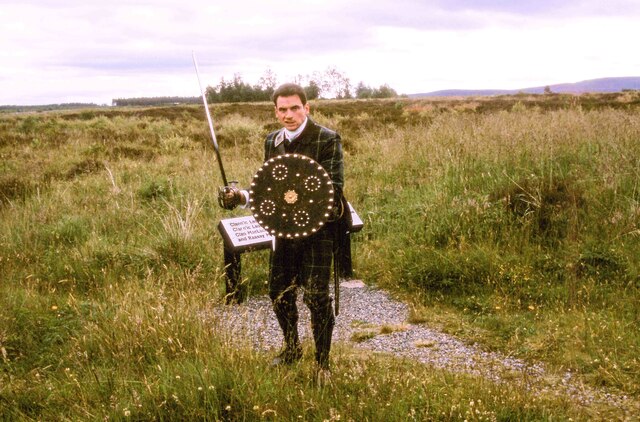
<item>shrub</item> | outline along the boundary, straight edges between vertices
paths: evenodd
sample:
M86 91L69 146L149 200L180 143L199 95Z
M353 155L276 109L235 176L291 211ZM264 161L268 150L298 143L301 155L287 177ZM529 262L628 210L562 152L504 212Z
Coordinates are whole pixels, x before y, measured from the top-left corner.
M523 225L529 227L532 237L551 243L556 243L567 236L571 220L585 205L582 189L570 179L564 179L544 177L545 178L527 178L512 183L507 187L493 192L490 196L491 200L502 200L512 216Z
M27 296L14 292L2 302L4 306L8 306L10 311L5 314L11 316L10 321L4 321L2 345L5 354L4 359L13 363L12 367L33 368L42 368L60 365L62 353L70 338L76 335L81 327L81 316L74 309L46 298L37 296Z
M159 178L145 180L138 190L138 195L141 199L149 201L162 198L167 199L172 197L176 192L174 184L167 177L157 177Z
M606 244L595 243L593 244L586 244L578 259L576 264L576 272L579 277L590 277L602 283L624 283L627 278L628 263L624 256L614 247Z
M398 263L402 280L408 283L409 288L417 288L427 293L450 294L458 295L476 292L487 285L493 271L494 264L488 255L480 250L464 255L439 251L435 249L413 247L402 255L402 259Z
M27 180L24 176L20 176L13 174L4 174L0 176L0 206L3 204L15 199L22 199L31 194L34 189L33 181Z
M91 228L86 218L75 215L72 215L63 217L53 224L49 225L43 227L43 234L46 241L50 246L61 245L65 245L67 246L80 244L87 240L90 234Z
M262 130L262 125L251 118L236 114L231 114L222 118L219 123L219 126L216 130L216 136L220 145L232 145L237 146L259 142L264 138L264 134Z

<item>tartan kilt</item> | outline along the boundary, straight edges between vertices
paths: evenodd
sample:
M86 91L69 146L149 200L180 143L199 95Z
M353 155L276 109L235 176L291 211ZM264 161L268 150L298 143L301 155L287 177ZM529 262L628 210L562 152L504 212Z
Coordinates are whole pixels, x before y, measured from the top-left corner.
M317 295L324 296L329 294L329 282L331 278L331 267L333 255L333 234L330 223L312 236L302 239L288 239L276 238L275 249L271 257L269 284L270 295L273 299L277 297L284 291L293 287L304 287L305 296L313 297Z

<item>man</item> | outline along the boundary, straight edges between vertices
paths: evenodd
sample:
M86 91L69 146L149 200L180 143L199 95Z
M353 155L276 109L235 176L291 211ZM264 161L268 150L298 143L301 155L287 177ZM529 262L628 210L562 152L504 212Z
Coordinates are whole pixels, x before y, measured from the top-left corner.
M303 300L310 310L319 384L329 378L329 357L332 333L335 321L329 287L331 276L331 264L337 223L333 221L311 236L301 239L276 238L275 247L270 260L269 292L275 314L284 336L284 349L273 361L273 365L287 365L299 361L302 356L297 324L298 312L296 304L297 288L301 286L304 290ZM316 124L309 116L309 108L303 88L295 84L284 84L277 88L272 97L275 107L275 115L283 128L269 134L265 141L265 160L287 153L296 153L310 157L323 166L333 182L335 207L331 220L336 220L345 213L343 198L344 171L341 138L336 132ZM247 202L248 193L233 187L227 187L221 191L220 200L224 207L231 209Z

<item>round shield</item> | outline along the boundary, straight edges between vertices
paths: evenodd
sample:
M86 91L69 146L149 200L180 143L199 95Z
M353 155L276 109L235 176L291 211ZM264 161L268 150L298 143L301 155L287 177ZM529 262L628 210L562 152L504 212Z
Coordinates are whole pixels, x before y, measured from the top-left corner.
M250 208L256 220L266 231L275 236L285 238L299 238L308 236L318 231L326 222L333 207L334 197L333 185L329 176L322 166L312 159L306 156L298 154L285 154L267 160L258 170L253 177L250 190Z

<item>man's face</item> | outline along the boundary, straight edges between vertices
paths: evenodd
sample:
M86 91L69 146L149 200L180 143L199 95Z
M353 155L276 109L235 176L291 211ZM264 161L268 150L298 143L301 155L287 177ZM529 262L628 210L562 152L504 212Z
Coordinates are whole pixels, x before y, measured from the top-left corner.
M297 129L304 121L309 112L309 103L303 105L298 95L294 95L292 96L279 96L276 101L275 112L277 118L286 129L293 131Z

